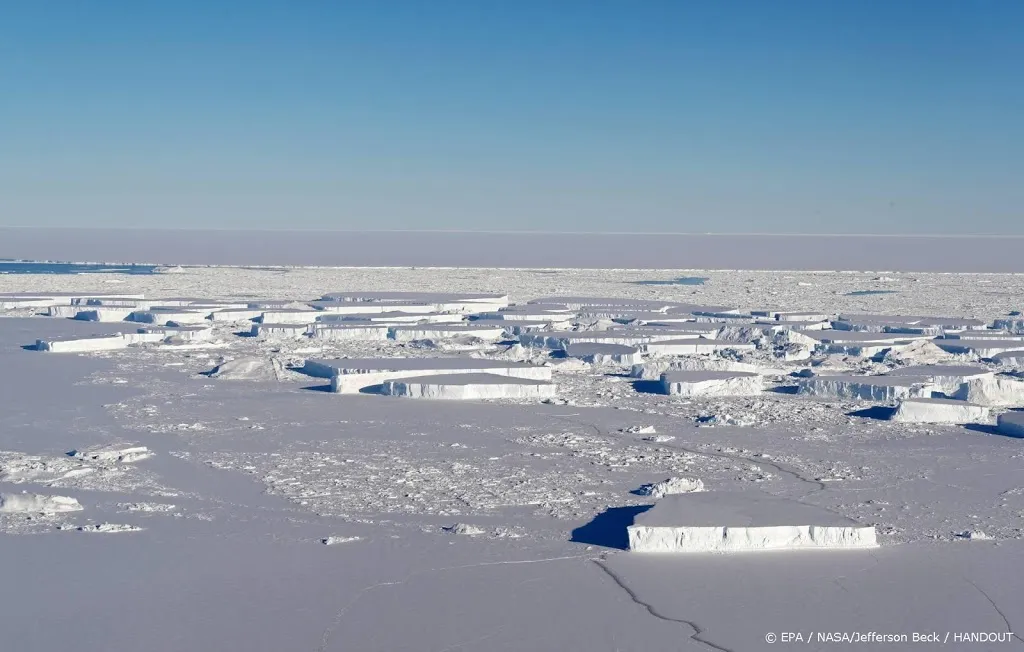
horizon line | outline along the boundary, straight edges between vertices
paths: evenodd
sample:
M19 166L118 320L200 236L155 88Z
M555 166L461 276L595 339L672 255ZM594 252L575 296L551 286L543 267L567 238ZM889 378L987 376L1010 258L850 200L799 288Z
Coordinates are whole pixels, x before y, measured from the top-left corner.
M729 232L645 231L555 231L531 230L421 229L346 229L312 228L231 227L117 226L74 226L4 225L0 229L31 230L81 230L104 231L248 232L289 233L355 233L466 234L495 235L594 235L617 236L703 236L726 237L838 237L903 238L943 238L947 239L966 238L986 239L995 238L1024 238L1024 234L988 233L813 233L787 232Z

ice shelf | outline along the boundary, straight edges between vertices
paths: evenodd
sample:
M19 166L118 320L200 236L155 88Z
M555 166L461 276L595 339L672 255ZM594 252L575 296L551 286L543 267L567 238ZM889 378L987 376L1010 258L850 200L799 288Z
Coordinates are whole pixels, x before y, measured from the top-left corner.
M556 386L548 381L512 377L490 373L470 373L422 376L384 381L380 394L416 398L458 400L509 399L537 399L550 398L556 396Z
M627 527L629 550L637 552L730 552L799 549L827 549L874 548L878 546L874 527L862 525L821 508L791 500L753 492L704 492L664 496L649 510L636 516L633 525Z
M738 396L758 394L765 388L762 375L751 372L719 371L669 371L662 374L661 379L662 392L665 394L683 396Z
M894 422L911 423L959 424L984 422L989 419L989 408L959 400L931 398L909 398L901 401L889 418Z

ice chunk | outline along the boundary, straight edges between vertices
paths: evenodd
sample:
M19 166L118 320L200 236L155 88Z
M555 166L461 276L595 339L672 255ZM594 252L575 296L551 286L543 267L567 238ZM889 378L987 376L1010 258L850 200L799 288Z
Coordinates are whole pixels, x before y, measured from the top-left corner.
M1009 378L988 376L968 380L960 385L951 395L952 398L988 406L1013 406L1024 405L1024 382Z
M940 391L940 387L932 382L929 377L905 376L898 377L886 376L863 376L840 375L836 376L817 376L799 380L798 393L803 395L824 398L861 400L882 402L910 398L930 398L934 392Z
M1024 438L1024 412L1008 412L998 416L997 429L999 433L1014 437Z
M121 333L106 335L97 335L81 338L65 338L45 340L37 340L36 349L40 351L59 352L90 352L122 349L128 346L129 342Z
M635 492L640 495L651 496L658 499L668 495L691 493L704 491L704 483L699 479L694 479L677 477L673 477L657 483L643 485Z
M103 462L132 463L153 457L154 453L144 446L123 445L117 445L96 447L84 450L72 450L67 453L68 456L87 461Z
M662 392L666 394L684 396L736 396L757 394L764 390L763 377L755 373L747 372L712 371L670 371L661 375Z
M253 357L244 357L233 360L222 362L209 373L209 377L228 380L271 381L278 380L283 370L278 360Z
M441 528L446 532L457 535L474 536L485 534L484 530L476 526L463 523L455 523L457 524Z
M0 494L0 513L55 513L81 511L83 508L77 499L70 497L55 495L47 495L23 493L17 494L6 494Z
M969 403L965 401L928 398L910 398L902 400L889 418L893 421L907 423L941 423L956 424L986 422L989 417L989 408Z

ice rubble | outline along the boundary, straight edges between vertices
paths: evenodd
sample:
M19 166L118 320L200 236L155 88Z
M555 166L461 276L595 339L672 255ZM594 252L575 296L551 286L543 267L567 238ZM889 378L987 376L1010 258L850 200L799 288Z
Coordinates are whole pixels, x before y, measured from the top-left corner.
M57 495L48 495L24 493L17 493L13 494L3 493L0 497L0 513L39 513L46 514L79 511L83 509L79 501L75 498Z
M817 376L800 380L798 386L798 394L819 398L873 401L884 402L909 398L930 398L933 393L941 391L940 387L927 376L866 376L838 375L836 376Z
M506 399L537 399L552 398L556 396L556 386L548 381L518 378L488 373L468 373L424 376L384 381L380 394L415 398L461 400Z
M640 495L650 496L656 499L659 499L669 495L684 494L704 491L704 483L699 479L673 477L657 483L643 485L636 491Z
M1002 434L1019 438L1024 438L1024 412L1007 412L998 416L997 425L997 431Z
M155 454L145 446L123 445L110 445L108 446L99 446L82 450L77 449L69 451L67 455L84 461L110 463L120 463L125 464L137 462L151 457Z
M831 549L874 548L878 546L874 527L862 525L818 507L765 494L733 492L704 492L667 496L659 500L651 509L636 516L633 525L627 527L629 550L636 552L730 552L796 549Z
M989 408L958 400L931 398L909 398L901 401L889 418L894 422L911 423L958 424L986 422L989 418Z
M332 391L338 393L355 393L388 381L415 376L433 376L447 374L475 374L482 373L544 381L551 381L551 368L514 361L459 357L435 357L431 358L346 358L330 360L316 359L305 359L303 373L317 377L330 378Z
M568 345L565 350L565 354L571 358L578 358L589 363L599 365L608 364L631 365L639 363L643 357L637 347L618 344L578 342Z
M757 373L749 372L719 371L669 371L662 374L661 379L662 392L669 395L688 396L739 396L757 394L764 390L763 377Z

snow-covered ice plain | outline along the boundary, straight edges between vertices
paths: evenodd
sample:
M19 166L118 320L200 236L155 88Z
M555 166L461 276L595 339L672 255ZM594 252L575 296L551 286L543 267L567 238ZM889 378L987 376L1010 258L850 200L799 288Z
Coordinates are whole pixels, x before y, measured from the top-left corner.
M769 638L786 632L877 633L909 637L885 649L919 649L914 633L950 632L947 649L1022 649L1024 628L1024 411L1024 320L1024 276L1011 274L586 269L179 267L152 274L0 275L0 402L0 552L6 560L0 619L4 650L490 651L495 650L752 650L793 648ZM675 531L695 528L718 537L688 548L674 535L657 539L657 553L628 550L633 523ZM959 643L953 633L997 634L1005 642ZM832 647L815 639L801 649Z

